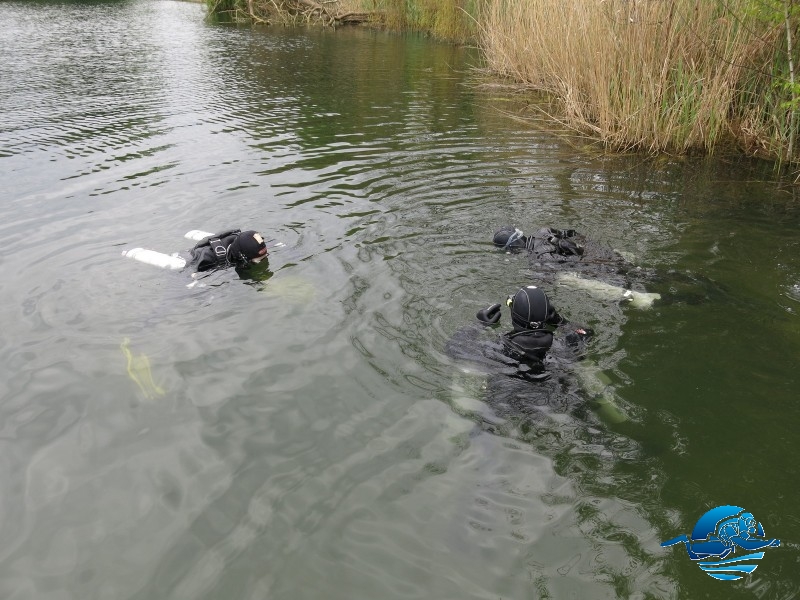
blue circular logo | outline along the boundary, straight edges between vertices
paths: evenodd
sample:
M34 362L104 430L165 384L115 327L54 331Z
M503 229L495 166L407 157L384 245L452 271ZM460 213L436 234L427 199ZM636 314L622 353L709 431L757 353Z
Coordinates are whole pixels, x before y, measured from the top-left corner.
M697 562L699 567L711 577L722 580L737 580L755 571L765 553L757 551L770 547L780 547L780 539L767 539L762 526L745 508L729 505L724 505L711 509L700 517L691 533L691 537L684 534L660 544L665 547L680 543L684 543L690 559ZM748 553L744 555L734 556L737 548Z

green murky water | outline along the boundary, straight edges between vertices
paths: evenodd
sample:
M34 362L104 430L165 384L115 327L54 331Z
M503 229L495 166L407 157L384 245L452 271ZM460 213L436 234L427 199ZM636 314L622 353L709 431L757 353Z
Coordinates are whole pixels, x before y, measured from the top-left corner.
M169 1L135 0L124 2L5 2L0 5L0 121L2 335L0 339L0 596L13 599L168 598L794 598L799 585L797 544L798 358L800 354L800 204L763 167L742 161L647 161L639 157L602 157L508 117L515 108L497 91L477 91L470 81L477 54L417 38L362 31L249 30L206 24L202 6ZM542 388L505 398L481 376L467 375L445 353L446 342L484 307L540 276L526 256L497 254L488 243L494 230L508 222L532 232L541 225L571 227L634 258L645 274L637 284L663 295L650 311L639 310L546 280L539 281L563 313L596 329L586 361L556 374L542 402ZM757 572L737 583L717 582L699 571L680 546L661 548L659 542L690 531L702 513L722 503L746 507L783 546L768 551ZM233 226L258 229L287 246L272 253L268 267L241 279L233 272L218 273L191 288L189 274L162 270L121 257L122 250L141 246L172 253L192 246L182 235L190 229L219 230ZM600 373L627 421L611 422L591 403L588 373Z

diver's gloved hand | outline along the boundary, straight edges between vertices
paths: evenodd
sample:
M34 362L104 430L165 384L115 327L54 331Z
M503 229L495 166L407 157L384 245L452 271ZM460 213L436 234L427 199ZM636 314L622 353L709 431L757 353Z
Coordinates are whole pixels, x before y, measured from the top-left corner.
M501 304L494 304L478 311L476 316L479 321L486 324L495 324L501 319Z
M588 338L594 335L594 331L592 329L585 327L575 327L573 330L566 334L565 338L567 345L579 349Z
M566 336L567 345L575 348L579 346L589 338L594 335L594 330L587 327L574 327Z

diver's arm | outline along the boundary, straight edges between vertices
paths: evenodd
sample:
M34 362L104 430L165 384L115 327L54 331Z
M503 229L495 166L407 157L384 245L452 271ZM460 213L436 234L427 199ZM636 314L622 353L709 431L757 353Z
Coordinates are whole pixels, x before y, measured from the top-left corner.
M478 311L476 315L477 319L482 323L486 325L494 325L500 320L501 316L500 304L494 304Z

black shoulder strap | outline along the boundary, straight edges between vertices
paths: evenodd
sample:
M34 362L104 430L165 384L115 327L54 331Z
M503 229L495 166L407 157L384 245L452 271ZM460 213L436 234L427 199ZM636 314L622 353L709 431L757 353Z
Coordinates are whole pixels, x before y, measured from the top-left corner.
M218 263L226 260L227 252L227 248L219 237L209 239L209 246L213 251L215 256Z
M215 234L201 240L195 245L195 249L207 246L210 246L210 242L213 240L223 240L227 237L241 233L240 229L231 230L225 231L219 234Z

